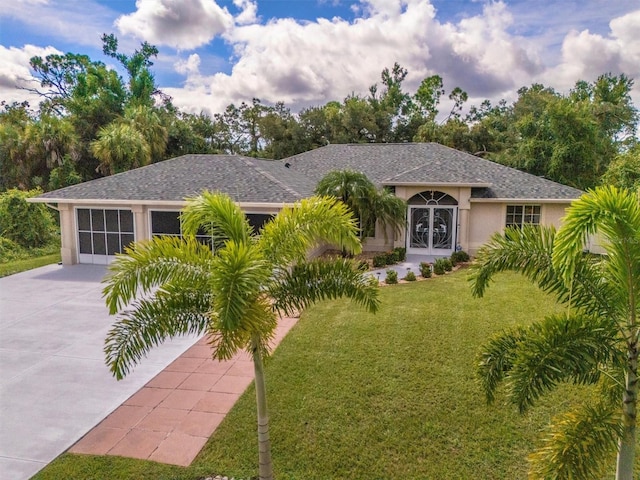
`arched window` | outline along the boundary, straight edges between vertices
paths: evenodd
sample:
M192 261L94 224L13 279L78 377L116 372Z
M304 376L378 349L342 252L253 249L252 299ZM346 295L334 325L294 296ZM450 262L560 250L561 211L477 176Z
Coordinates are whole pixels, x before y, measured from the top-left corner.
M458 205L457 200L451 196L443 192L437 191L425 191L415 195L408 200L408 205Z

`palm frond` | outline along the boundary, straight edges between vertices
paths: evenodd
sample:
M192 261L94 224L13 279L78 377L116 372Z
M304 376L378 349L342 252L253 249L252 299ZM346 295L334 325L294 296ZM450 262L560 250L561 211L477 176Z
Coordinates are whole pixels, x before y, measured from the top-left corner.
M260 249L264 252L266 258L275 266L285 268L291 264L304 261L312 248L325 244L330 244L354 253L358 253L362 250L357 234L357 223L348 207L340 201L329 197L311 197L298 202L292 207L285 207L269 222L264 227L258 240Z
M518 407L521 412L532 406L541 395L554 388L561 382L569 381L579 384L594 384L600 379L600 366L609 364L618 352L618 337L615 323L606 318L596 318L583 315L552 315L533 325L529 328L519 344L511 370L508 375L511 399Z
M503 332L493 337L482 347L478 357L478 361L476 369L476 374L482 389L484 391L487 403L494 403L496 392L499 386L512 369L519 346L526 336L526 329L521 328L510 331Z
M204 191L201 195L187 199L187 205L180 215L184 235L195 235L200 228L222 243L228 239L232 239L237 242L248 242L251 235L251 228L241 208L227 195L214 192Z
M476 260L471 268L469 279L471 283L473 296L482 297L495 274L506 271L516 271L520 272L543 289L555 287L557 281L551 260L552 251L555 234L555 228L546 226L526 226L522 228L506 228L504 235L497 233L492 236L489 242L481 247L476 256Z
M610 302L624 306L624 317L636 317L640 308L640 246L640 204L634 192L619 189L613 186L603 186L587 193L572 203L568 210L562 227L558 233L553 258L553 264L567 284L572 280L581 251L589 235L600 233L604 238L603 246L607 252L608 259L606 272L614 294L621 302Z
M317 259L310 262L299 263L290 269L278 272L274 280L268 285L268 293L274 300L274 308L287 315L291 315L318 301L343 297L349 298L357 304L372 312L376 312L379 306L378 287L364 277L354 261L346 259L325 260Z
M529 456L530 466L529 478L533 480L586 480L603 478L603 468L614 455L621 434L620 421L620 410L604 403L591 406L587 405L554 419L541 447Z
M262 286L267 283L271 275L271 270L258 249L251 244L240 243L230 240L218 253L212 264L211 279L209 284L215 297L214 307L220 323L221 330L225 332L237 329L240 323L253 323L252 314L259 312L253 307L262 294Z
M604 278L601 262L589 256L581 256L576 259L574 281L573 285L567 285L554 269L552 258L556 232L554 227L540 226L526 226L522 229L506 228L504 235L498 233L493 235L488 243L481 247L470 270L469 279L474 297L482 297L496 273L514 271L522 274L544 291L554 294L562 304L570 302L596 314L607 315L612 314L611 297L611 288Z
M190 334L203 334L207 329L210 322L209 311L212 298L200 290L190 290L181 288L170 292L159 290L154 297L135 302L130 310L123 313L114 324L106 337L104 350L107 364L116 378L123 379L153 347L174 336Z
M138 295L143 295L170 281L179 279L186 284L194 284L201 283L208 275L212 258L210 249L191 238L182 239L175 237L155 237L150 240L135 243L125 251L125 255L118 255L109 268L109 272L103 281L106 285L102 291L111 315L115 314Z

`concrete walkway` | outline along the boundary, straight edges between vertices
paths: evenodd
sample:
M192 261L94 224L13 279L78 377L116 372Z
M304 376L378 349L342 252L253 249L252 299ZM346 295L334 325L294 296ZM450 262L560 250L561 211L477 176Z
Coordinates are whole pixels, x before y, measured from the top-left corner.
M0 479L26 480L68 448L130 397L197 341L195 337L181 338L155 349L125 380L118 382L111 375L104 363L103 345L105 336L114 318L109 316L103 300L101 280L106 272L105 267L85 265L66 267L51 265L0 279Z

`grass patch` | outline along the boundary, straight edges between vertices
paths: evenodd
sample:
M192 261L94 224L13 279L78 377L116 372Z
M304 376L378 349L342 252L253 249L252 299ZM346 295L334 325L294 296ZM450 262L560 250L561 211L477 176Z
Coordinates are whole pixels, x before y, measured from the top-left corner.
M4 263L0 263L0 277L2 277L47 265L60 262L61 261L61 257L60 253L47 254L49 255L38 256L31 258L9 261Z
M515 274L502 274L484 299L472 299L464 270L434 280L381 288L382 308L376 316L366 314L344 301L326 302L307 310L266 366L267 383L275 473L278 479L320 479L343 478L472 479L526 478L526 458L540 432L552 416L589 391L573 386L563 387L526 415L520 415L500 397L496 405L487 406L474 378L474 365L479 346L492 334L515 325L524 324L560 309L555 302ZM251 386L219 427L190 468L183 468L127 459L64 454L38 474L35 479L176 479L193 480L218 473L245 479L257 475L257 447L254 391Z
M51 243L41 247L27 249L8 239L0 236L0 277L2 277L47 265L61 261L60 248L60 241L57 236Z

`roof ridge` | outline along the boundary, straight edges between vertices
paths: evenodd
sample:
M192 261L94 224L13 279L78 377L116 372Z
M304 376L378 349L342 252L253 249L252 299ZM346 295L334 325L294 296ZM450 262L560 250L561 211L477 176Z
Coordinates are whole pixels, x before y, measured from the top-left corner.
M285 184L275 177L255 164L253 160L268 161L272 161L265 159L260 159L243 156L239 157L244 161L244 163L252 167L260 174L280 186L286 191L291 194L295 195L299 197L304 197L304 195ZM277 160L273 162L278 162Z
M396 174L391 177L386 177L388 178L382 180L385 182L390 181L402 175L407 174L413 171L415 171L424 167L424 165L419 165L417 166L409 169L402 172Z

